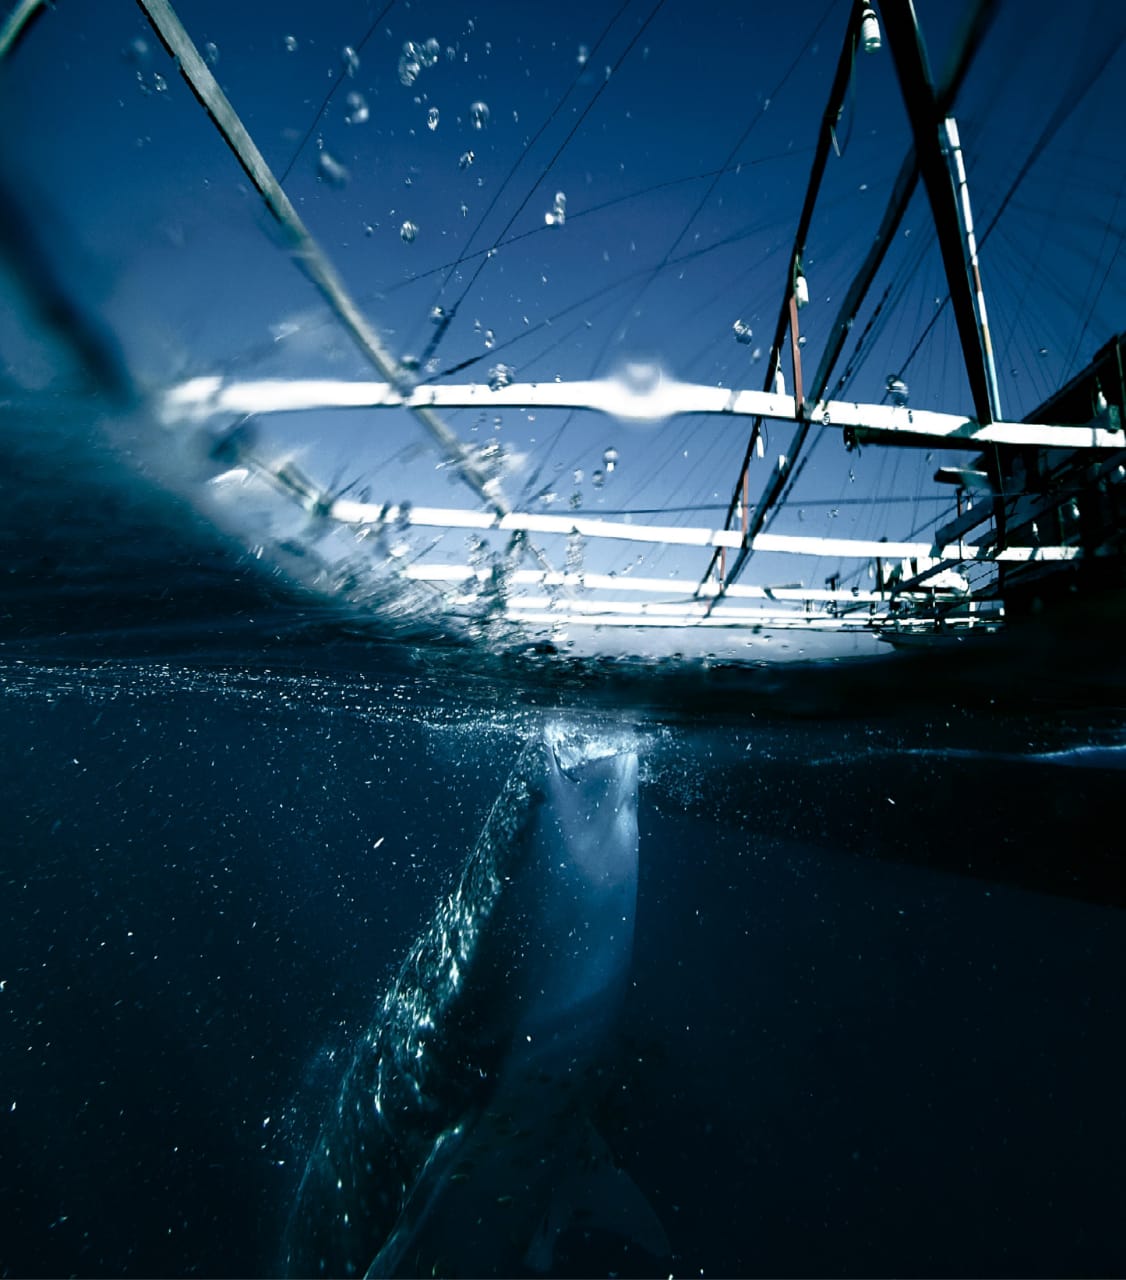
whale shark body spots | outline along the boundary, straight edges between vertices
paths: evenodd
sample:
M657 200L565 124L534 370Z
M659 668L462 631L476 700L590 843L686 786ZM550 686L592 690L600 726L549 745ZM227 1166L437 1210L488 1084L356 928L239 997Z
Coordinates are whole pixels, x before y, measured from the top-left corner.
M287 1233L284 1266L289 1275L487 1275L549 1270L556 1241L573 1219L619 1231L657 1256L669 1252L663 1230L638 1189L613 1162L588 1117L604 1086L601 1060L621 1007L631 960L637 889L637 755L628 745L571 734L529 744L518 761L452 891L440 901L432 921L412 947L356 1053L306 1167Z

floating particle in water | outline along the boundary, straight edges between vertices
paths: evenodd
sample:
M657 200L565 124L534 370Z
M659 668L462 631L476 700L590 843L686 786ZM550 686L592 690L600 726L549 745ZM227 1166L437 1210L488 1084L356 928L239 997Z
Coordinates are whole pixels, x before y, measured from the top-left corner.
M204 44L204 55L206 60L209 65L214 66L218 63L220 56L219 48L215 42L209 41Z
M319 179L336 188L343 188L350 181L350 173L347 167L339 161L328 150L323 150L318 154L317 167L317 175Z
M490 351L495 346L496 340L494 331L490 328L484 330L483 337L485 348Z
M360 66L360 59L358 54L352 46L345 46L341 52L342 63L345 73L350 77L354 77Z
M468 150L459 157L458 164L459 169L464 170L471 166L475 160L475 154L472 150Z
M439 109L436 107L430 107L427 116L427 127L432 132L437 130L439 122Z
M296 52L299 46L297 39L294 35L290 34L285 36L283 42L285 50L290 53Z
M512 384L515 377L515 369L511 366L501 362L490 368L488 372L489 376L489 386L491 390L495 391Z
M550 226L563 226L566 219L566 194L560 191L555 194L552 210L545 213L545 225Z
M403 241L407 243L411 243L415 241L418 233L418 226L409 220L405 220L400 227L400 236Z
M366 123L370 117L370 110L362 94L352 91L347 94L346 101L348 109L345 119L347 124L356 125Z
M749 344L753 338L753 331L750 325L740 318L735 321L732 327L734 336L737 342L744 345Z
M619 454L616 448L611 446L605 449L603 456L603 461L607 474L612 473L616 468L619 458Z
M487 104L482 101L474 101L469 108L469 115L472 126L477 130L483 130L488 126L491 114L490 109Z

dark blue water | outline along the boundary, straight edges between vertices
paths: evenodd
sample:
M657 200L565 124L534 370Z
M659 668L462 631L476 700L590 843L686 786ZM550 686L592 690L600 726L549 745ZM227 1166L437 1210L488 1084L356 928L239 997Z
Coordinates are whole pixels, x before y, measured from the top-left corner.
M522 743L549 719L632 724L641 738L640 899L632 981L597 1120L618 1162L642 1188L667 1229L674 1256L658 1262L601 1230L572 1229L556 1250L556 1274L1119 1274L1123 1271L1126 900L1119 830L1125 714L1109 668L1060 661L1067 633L949 661L776 668L570 663L542 654L498 664L463 650L394 642L286 589L167 500L88 467L47 513L21 504L45 455L12 451L0 691L0 1272L6 1275L267 1275L277 1270L282 1230L306 1156L359 1035L401 958L469 851Z

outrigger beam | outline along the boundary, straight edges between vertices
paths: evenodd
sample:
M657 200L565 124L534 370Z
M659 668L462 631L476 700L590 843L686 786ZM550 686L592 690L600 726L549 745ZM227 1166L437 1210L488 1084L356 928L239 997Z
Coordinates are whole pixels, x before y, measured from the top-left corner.
M504 408L584 409L632 422L651 422L685 414L796 421L853 431L860 440L969 450L993 444L1047 448L1122 449L1126 436L1101 419L1078 425L979 421L959 415L899 406L829 400L801 407L795 397L762 391L729 389L662 378L641 389L616 379L567 382L513 383L494 389L482 384L436 384L404 389L389 382L321 379L271 379L228 382L217 376L201 376L167 389L160 398L159 412L166 425L201 423L220 416L339 409L406 409L415 413L464 408L492 411Z

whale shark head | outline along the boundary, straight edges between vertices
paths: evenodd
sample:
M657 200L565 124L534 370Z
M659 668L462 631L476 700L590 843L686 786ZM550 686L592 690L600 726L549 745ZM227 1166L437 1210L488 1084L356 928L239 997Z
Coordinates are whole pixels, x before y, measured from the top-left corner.
M574 1212L609 1206L618 1226L655 1253L667 1244L644 1199L614 1165L588 1119L602 1086L598 1063L620 1011L631 961L638 872L638 757L630 740L558 726L525 746L459 878L408 955L358 1050L309 1161L291 1220L285 1265L290 1274L487 1274L548 1265L554 1240Z

